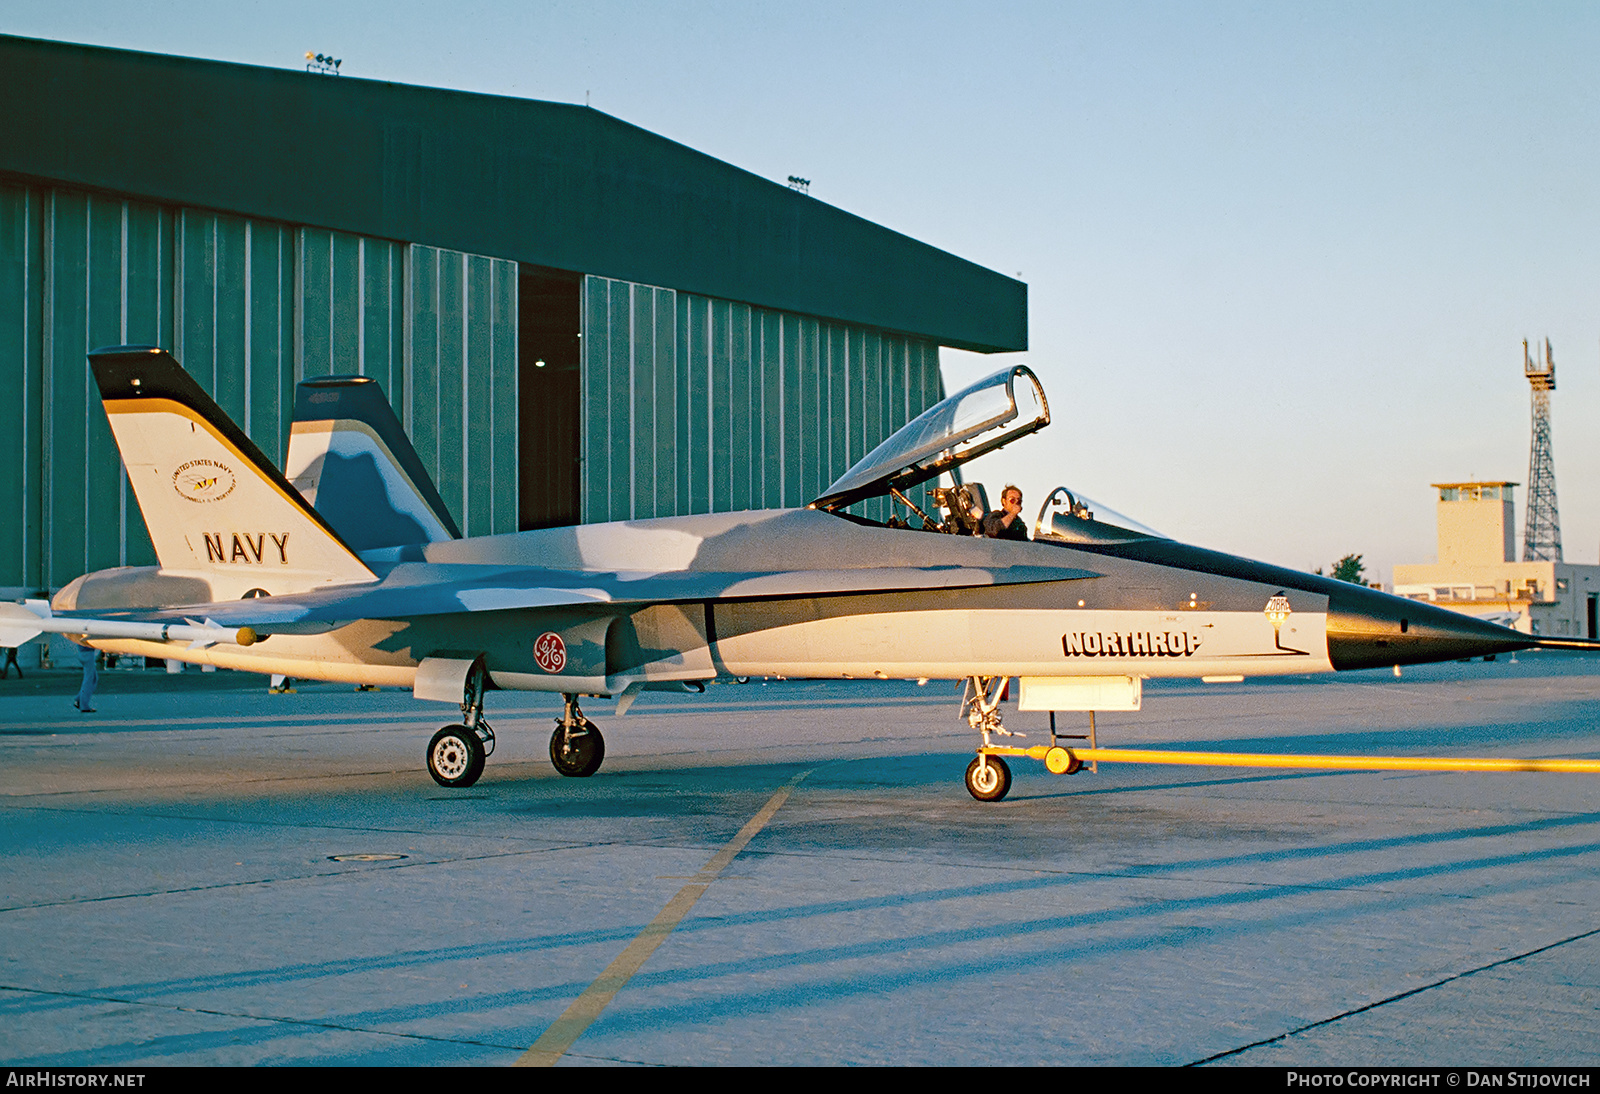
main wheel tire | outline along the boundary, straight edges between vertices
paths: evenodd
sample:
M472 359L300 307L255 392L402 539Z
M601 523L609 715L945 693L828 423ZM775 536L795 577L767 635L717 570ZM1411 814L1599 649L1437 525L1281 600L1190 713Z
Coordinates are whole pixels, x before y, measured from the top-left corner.
M550 758L555 769L565 777L589 777L601 767L605 753L604 739L598 728L585 718L582 723L583 733L574 734L569 747L563 747L563 729L558 725L552 736L550 744Z
M998 756L987 756L974 758L966 771L966 786L971 796L980 801L999 801L1005 797L1011 785L1011 773L1007 764Z
M476 733L461 725L443 727L430 741L426 756L428 772L439 785L450 788L464 788L472 786L479 779L485 766L486 752L482 741Z

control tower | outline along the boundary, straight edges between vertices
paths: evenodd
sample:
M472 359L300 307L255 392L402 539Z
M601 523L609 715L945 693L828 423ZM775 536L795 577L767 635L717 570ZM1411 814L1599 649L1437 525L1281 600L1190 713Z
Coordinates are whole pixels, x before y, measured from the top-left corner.
M1550 394L1556 387L1556 373L1548 337L1544 344L1544 360L1542 365L1531 356L1528 341L1523 341L1525 373L1532 390L1532 435L1524 532L1523 561L1563 561L1551 438L1550 409Z
M1554 560L1514 561L1513 489L1517 484L1507 481L1434 483L1437 492L1438 562L1393 566L1394 593L1511 626L1532 634L1600 637L1600 566L1572 564Z

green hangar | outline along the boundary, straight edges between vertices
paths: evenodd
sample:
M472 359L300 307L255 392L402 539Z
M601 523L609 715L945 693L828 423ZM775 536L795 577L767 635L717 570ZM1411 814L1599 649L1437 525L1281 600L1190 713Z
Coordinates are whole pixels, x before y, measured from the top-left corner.
M85 362L88 349L137 342L167 347L268 454L282 461L297 380L350 372L378 378L465 535L480 535L553 525L804 504L888 434L942 396L939 346L1003 352L1027 348L1026 285L586 107L0 36L0 410L0 594L13 597L54 589L89 569L155 563Z

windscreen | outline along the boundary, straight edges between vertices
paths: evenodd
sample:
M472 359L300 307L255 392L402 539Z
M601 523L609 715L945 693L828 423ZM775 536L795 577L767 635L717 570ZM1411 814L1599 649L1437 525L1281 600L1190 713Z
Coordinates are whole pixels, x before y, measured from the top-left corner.
M1048 497L1041 508L1035 526L1034 538L1088 543L1099 542L1125 542L1129 540L1146 538L1165 539L1169 537L1065 487L1058 487Z
M1025 366L1017 365L992 375L944 399L901 428L841 476L812 505L817 508L837 509L864 498L887 493L891 487L902 489L930 479L966 461L1043 427L1050 420L1047 402L1038 378Z

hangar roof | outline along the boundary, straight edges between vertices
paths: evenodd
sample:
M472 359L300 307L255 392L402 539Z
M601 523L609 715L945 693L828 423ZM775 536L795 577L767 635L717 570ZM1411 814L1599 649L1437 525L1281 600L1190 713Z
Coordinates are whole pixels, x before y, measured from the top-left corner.
M950 346L994 352L1027 348L1027 285L587 107L20 38L0 35L0 172L181 204L472 252L550 267L635 281L920 336Z

